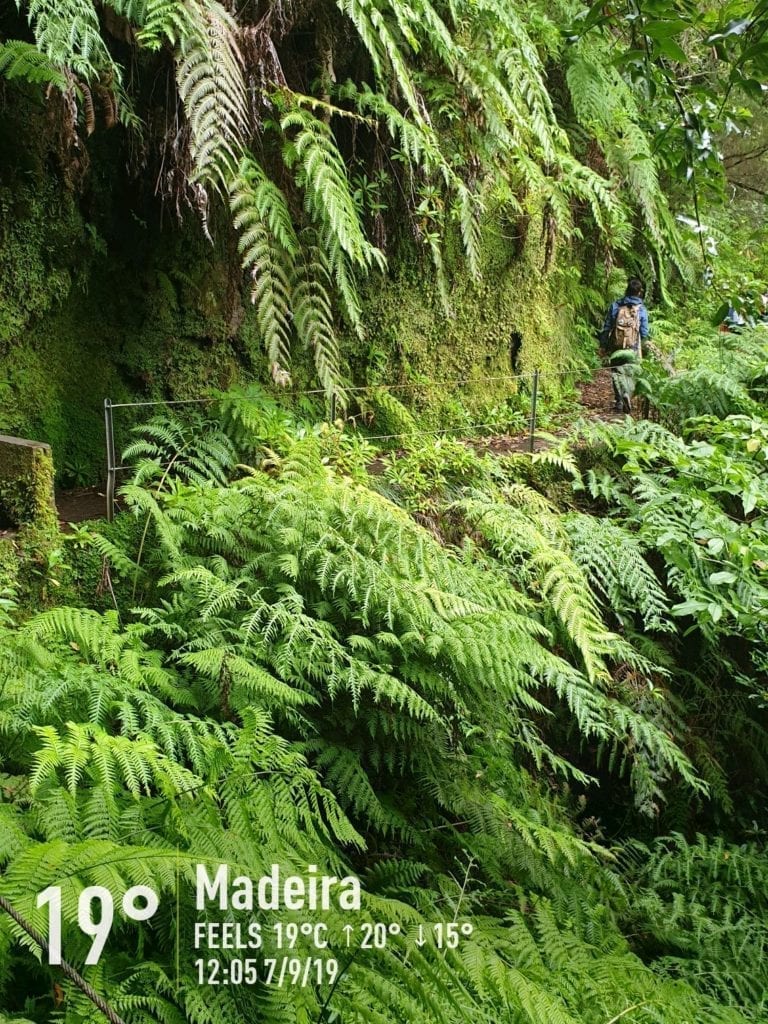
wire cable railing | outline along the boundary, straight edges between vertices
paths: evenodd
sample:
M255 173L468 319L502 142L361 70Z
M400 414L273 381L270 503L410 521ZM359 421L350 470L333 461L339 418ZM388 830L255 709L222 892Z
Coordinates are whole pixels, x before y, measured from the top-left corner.
M427 390L434 387L484 386L493 383L530 382L530 392L526 431L528 452L534 452L540 399L540 381L544 378L570 378L575 381L586 372L585 368L572 368L564 371L537 369L524 373L501 375L430 378L398 383L375 383L345 387L341 393L334 392L329 395L325 389L315 388L287 392L293 400L303 397L326 397L328 401L328 417L331 422L336 422L339 400L342 395L353 394ZM115 508L116 474L134 468L117 462L114 428L114 411L122 409L179 407L214 404L222 400L217 395L196 398L167 400L160 399L129 402L113 402L108 398L104 398L105 436L107 461L106 496L107 520L113 521ZM482 422L450 427L364 435L368 441L392 441L405 438L448 435L456 432L473 438L483 432L498 428L498 422Z

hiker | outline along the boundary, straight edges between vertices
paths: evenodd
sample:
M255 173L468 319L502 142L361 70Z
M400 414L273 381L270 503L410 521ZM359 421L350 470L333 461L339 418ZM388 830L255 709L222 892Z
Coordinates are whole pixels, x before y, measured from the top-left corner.
M609 350L612 366L612 382L615 400L614 411L629 413L640 361L643 355L644 344L649 336L649 325L648 314L643 301L644 287L640 279L634 277L629 279L624 297L613 302L607 314L601 335L602 344Z
M731 302L723 322L726 333L741 334L744 327L747 326L747 322L741 312L735 308Z

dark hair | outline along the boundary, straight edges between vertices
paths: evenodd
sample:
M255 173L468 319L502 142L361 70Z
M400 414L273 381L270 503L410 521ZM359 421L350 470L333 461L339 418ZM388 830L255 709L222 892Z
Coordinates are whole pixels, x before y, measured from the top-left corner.
M638 278L634 277L629 279L627 286L626 293L628 296L641 297L644 293L644 287L642 281Z

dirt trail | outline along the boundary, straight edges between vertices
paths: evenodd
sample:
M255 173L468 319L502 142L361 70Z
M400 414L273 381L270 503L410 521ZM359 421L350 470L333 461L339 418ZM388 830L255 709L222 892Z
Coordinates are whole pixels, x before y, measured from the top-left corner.
M611 380L611 370L607 366L596 371L592 379L578 386L580 394L580 403L588 418L604 421L614 422L623 420L623 414L614 412L613 408L615 400Z
M103 487L87 487L57 493L56 500L60 525L64 528L69 523L76 523L91 519L103 518L106 514L106 498Z
M604 422L622 422L623 414L613 411L614 397L611 380L611 372L609 368L601 368L596 371L591 379L577 386L581 414L585 419ZM498 435L488 438L481 438L471 442L479 453L487 452L500 455L517 452L526 452L530 450L530 434L526 432L513 435ZM542 438L534 437L534 452L548 447L548 442ZM559 435L565 432L562 428L552 432Z

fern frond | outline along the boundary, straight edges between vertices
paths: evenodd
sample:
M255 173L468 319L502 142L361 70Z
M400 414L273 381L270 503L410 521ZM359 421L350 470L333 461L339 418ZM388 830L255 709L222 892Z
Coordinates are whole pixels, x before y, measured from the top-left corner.
M327 124L301 108L296 108L285 115L281 122L282 131L293 136L290 146L285 153L288 165L298 164L297 181L304 191L306 209L318 230L332 266L343 253L354 266L366 269L376 266L383 269L384 261L381 252L369 243L365 236L353 198L344 162Z
M69 86L66 77L55 63L35 45L17 40L8 40L0 45L0 75L10 80L20 78L34 84L51 84L63 91Z
M319 380L329 397L333 394L341 396L340 361L339 345L334 322L333 310L331 270L324 252L312 239L303 244L301 257L296 261L292 286L293 319L298 337L312 353Z
M57 68L69 67L80 78L87 82L97 78L101 72L108 71L117 84L121 81L121 69L113 60L103 39L95 6L90 0L29 0L26 4L28 20L34 32L36 48Z
M239 170L230 187L230 204L235 225L240 232L239 247L243 263L253 279L251 298L257 309L257 319L271 365L285 368L290 363L290 344L292 332L292 279L295 274L295 262L299 247L283 195L274 183L268 179L259 165L248 157L240 163Z
M139 43L150 49L159 49L164 39L174 48L178 90L191 131L191 149L194 165L192 181L225 193L230 189L241 157L243 136L247 120L247 107L241 55L237 43L237 26L233 17L215 0L147 0L145 22L139 34Z

